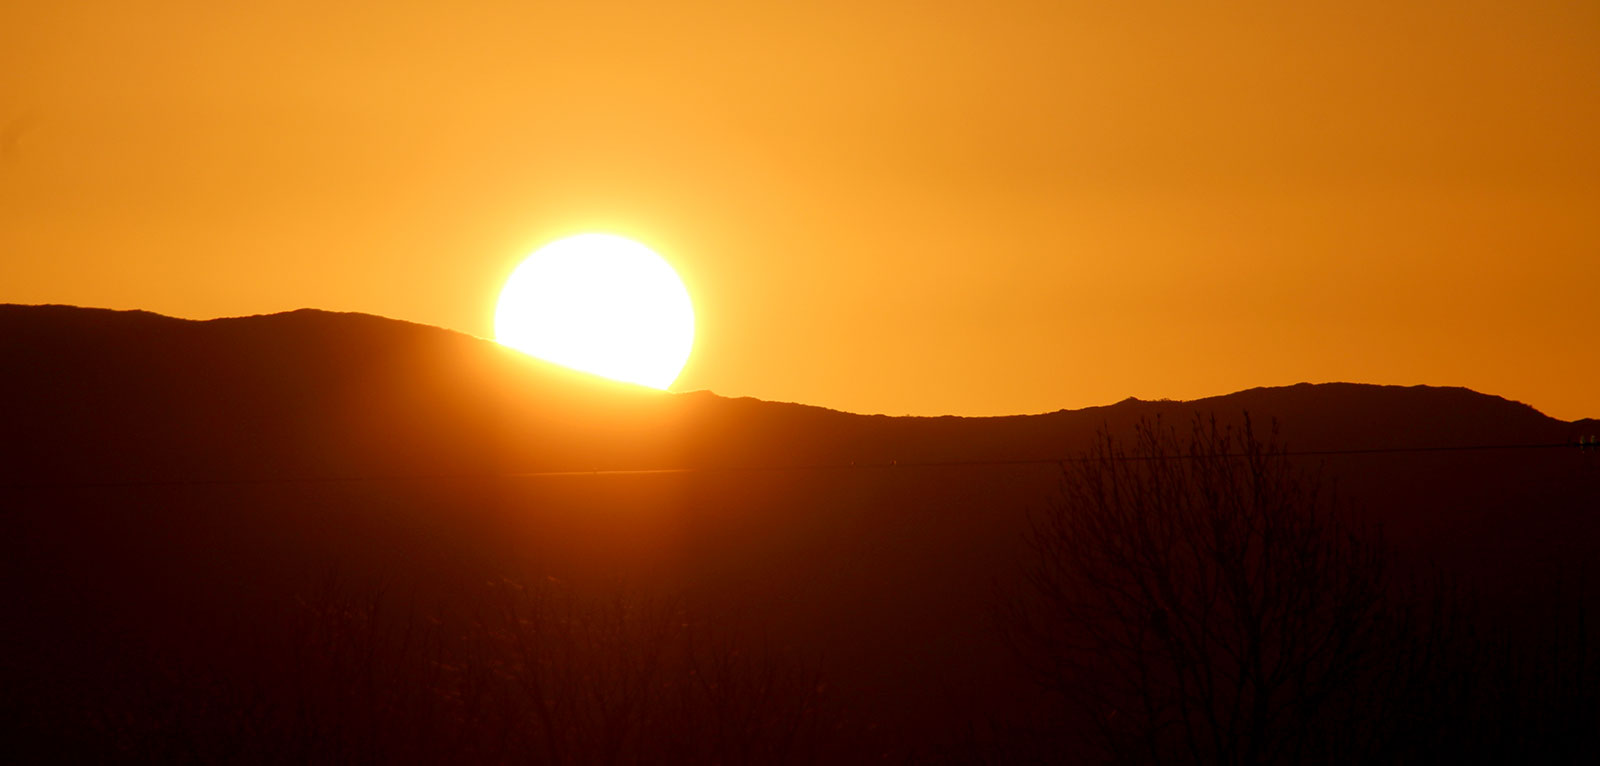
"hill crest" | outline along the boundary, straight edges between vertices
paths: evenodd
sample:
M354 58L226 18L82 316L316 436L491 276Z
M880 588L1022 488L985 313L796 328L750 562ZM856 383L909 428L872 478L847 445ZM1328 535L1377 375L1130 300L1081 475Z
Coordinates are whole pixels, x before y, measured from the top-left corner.
M309 307L280 312L207 319L186 319L138 309L126 310L83 307L60 304L0 304L0 343L30 325L54 332L149 328L160 324L228 330L238 327L295 324L302 330L336 333L360 326L376 329L394 337L406 332L499 346L493 341L446 328L359 312L340 312ZM790 406L860 417L912 420L991 420L1072 414L1139 406L1227 404L1230 408L1237 402L1288 401L1298 397L1355 397L1401 393L1454 397L1457 402L1476 400L1481 404L1504 405L1544 416L1531 405L1459 386L1374 384L1336 381L1319 383L1303 382L1281 386L1260 386L1229 393L1186 400L1162 398L1148 401L1131 396L1114 403L1033 413L976 416L954 415L888 415L851 412L808 403L768 400L747 396L728 397L706 389L675 394L684 399L711 397L720 400ZM567 373L565 369L530 358L535 365ZM573 377L608 385L593 376L577 373Z
M169 479L564 470L611 470L960 462L1055 461L1079 452L1099 429L1121 434L1146 417L1180 424L1202 414L1278 422L1291 448L1325 450L1539 443L1574 440L1583 427L1546 417L1528 405L1462 388L1331 383L1258 388L1190 401L1138 401L1037 414L985 417L860 415L814 406L700 392L668 394L577 373L463 333L369 315L308 310L244 317L189 321L141 311L0 305L0 401L10 413L4 478L77 480L88 477Z

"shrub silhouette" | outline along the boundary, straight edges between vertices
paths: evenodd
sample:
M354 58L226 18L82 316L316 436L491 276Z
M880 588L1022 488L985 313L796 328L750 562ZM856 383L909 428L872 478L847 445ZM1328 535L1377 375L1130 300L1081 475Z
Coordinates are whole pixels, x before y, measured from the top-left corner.
M93 760L177 763L526 763L581 764L815 762L837 726L818 674L794 655L696 618L674 601L641 597L619 586L585 588L541 578L498 578L426 605L391 592L380 583L354 584L334 576L297 600L276 636L235 636L243 644L236 662L210 666L170 663L144 668L163 675L137 679L115 700L87 713Z

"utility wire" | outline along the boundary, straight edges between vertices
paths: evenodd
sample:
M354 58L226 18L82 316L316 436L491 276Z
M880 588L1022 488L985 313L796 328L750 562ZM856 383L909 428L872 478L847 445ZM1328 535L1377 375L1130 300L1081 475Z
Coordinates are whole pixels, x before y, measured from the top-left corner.
M1090 462L1139 462L1209 458L1243 458L1247 453L1211 453L1156 456L1128 455L1078 456L1058 458L979 460L860 462L746 466L719 466L631 469L564 470L441 474L375 474L371 475L192 479L169 479L0 483L0 491L163 487L188 486L234 486L300 484L336 484L541 478L749 472L869 470L908 468L942 468L979 466L1061 465ZM1285 451L1264 453L1269 456L1297 457L1377 455L1382 454L1508 450L1597 449L1600 444L1590 441L1560 443L1416 446Z

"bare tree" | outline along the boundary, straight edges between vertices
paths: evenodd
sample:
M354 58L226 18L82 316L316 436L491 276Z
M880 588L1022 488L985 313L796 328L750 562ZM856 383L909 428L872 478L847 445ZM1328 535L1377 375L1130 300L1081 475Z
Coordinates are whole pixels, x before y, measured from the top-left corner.
M1395 596L1383 546L1340 511L1314 478L1290 464L1274 432L1263 441L1246 418L1238 429L1197 418L1186 439L1159 421L1139 424L1131 448L1104 434L1083 459L1068 464L1061 502L1035 516L1026 540L1032 555L1025 572L1033 593L1009 611L1009 631L1043 683L1072 705L1083 736L1111 762L1273 763L1358 762L1393 748L1400 727L1382 719L1383 706L1409 703L1426 683L1420 670L1449 617L1432 615Z

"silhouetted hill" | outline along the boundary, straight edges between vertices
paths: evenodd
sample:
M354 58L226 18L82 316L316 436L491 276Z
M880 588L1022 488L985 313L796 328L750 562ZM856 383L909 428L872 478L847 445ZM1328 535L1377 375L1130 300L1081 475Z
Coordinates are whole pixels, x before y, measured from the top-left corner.
M1594 451L1509 447L1573 442L1597 423L1556 421L1523 404L1459 388L1332 384L1261 388L1189 402L1127 400L1103 407L993 418L863 416L801 405L645 390L566 371L469 335L376 317L315 311L204 321L70 307L0 305L0 505L6 514L4 610L12 626L2 653L13 718L58 728L110 674L197 667L242 626L263 633L320 578L381 579L392 591L441 594L509 568L564 579L621 579L677 595L703 613L752 620L779 643L822 658L837 693L873 724L878 748L903 749L1032 700L990 625L994 595L1016 584L1019 541L1028 513L1054 501L1061 459L1075 455L1103 428L1123 436L1143 417L1184 425L1198 414L1278 423L1287 446L1338 486L1340 493L1382 523L1415 566L1443 566L1519 600L1533 596L1552 570L1575 571L1600 551L1600 472ZM658 473L581 473L689 469Z
M1189 402L1126 400L1115 405L1029 416L979 418L858 416L809 406L723 398L704 392L671 396L566 371L480 339L435 328L363 315L304 310L275 315L203 321L178 320L149 313L0 305L0 394L11 408L4 481L200 480L354 476L367 474L805 465L877 462L1047 460L1073 454L1102 424L1118 430L1152 414L1179 421L1198 411L1278 418L1295 449L1314 450L1548 442L1571 439L1575 426L1543 416L1526 405L1463 389L1333 384L1261 388Z

